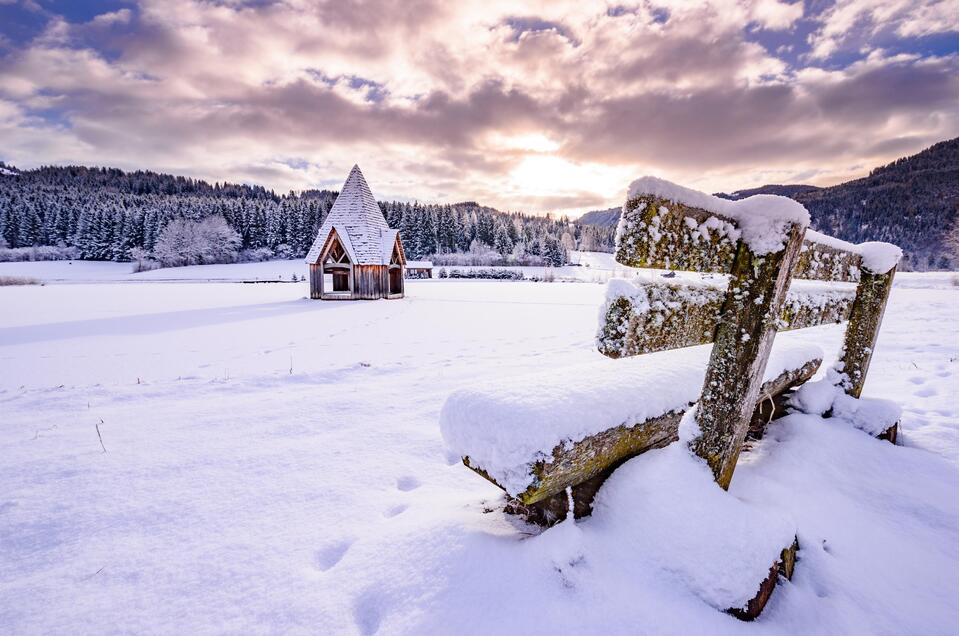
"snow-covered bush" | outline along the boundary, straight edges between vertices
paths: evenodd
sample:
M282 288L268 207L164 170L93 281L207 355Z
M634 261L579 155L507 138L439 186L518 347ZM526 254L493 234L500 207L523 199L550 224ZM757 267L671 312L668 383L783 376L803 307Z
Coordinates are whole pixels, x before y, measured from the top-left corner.
M79 250L75 247L68 247L62 246L39 246L12 248L0 247L0 262L48 261L63 260L71 260L79 258Z
M261 248L250 249L241 251L238 258L239 262L263 262L271 260L274 258L274 253L269 247L259 247Z
M147 250L137 247L129 249L129 256L133 265L132 269L133 273L148 271L159 268L160 264L152 258L151 253Z
M35 285L42 284L40 280L32 277L20 276L0 276L0 287L6 286Z
M237 260L240 237L229 225L222 216L210 216L198 222L181 219L175 219L168 224L159 235L153 250L153 257L165 267L217 263L231 263Z
M451 269L446 276L443 276L442 271L440 277L467 279L482 279L505 280L522 280L524 276L522 272L513 270L490 268L478 268L476 269L467 269L463 270L457 269Z

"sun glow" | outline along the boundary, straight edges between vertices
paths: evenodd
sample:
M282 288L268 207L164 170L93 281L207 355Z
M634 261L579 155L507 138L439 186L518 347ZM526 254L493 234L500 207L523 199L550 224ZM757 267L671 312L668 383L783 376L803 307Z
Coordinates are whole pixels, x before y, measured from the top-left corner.
M512 170L509 176L510 183L515 190L534 196L561 196L587 192L600 193L611 200L618 200L631 174L630 168L605 166L599 164L574 162L554 155L529 155L522 159L518 166Z

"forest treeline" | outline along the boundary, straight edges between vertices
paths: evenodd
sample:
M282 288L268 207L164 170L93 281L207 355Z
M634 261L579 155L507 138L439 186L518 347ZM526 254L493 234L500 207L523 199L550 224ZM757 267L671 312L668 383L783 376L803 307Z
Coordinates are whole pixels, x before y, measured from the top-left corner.
M280 195L259 186L215 183L146 171L125 172L117 169L76 166L48 167L24 171L0 163L0 244L10 260L18 254L25 259L67 257L84 259L126 261L144 258L144 254L167 253L181 244L164 239L164 231L176 220L183 222L165 232L167 237L180 239L195 228L199 242L205 235L221 236L217 223L201 224L206 219L220 216L234 233L208 251L214 259L265 260L269 258L299 258L305 256L338 193L318 189ZM561 217L506 213L471 202L444 205L392 201L379 204L390 227L399 228L408 259L412 260L447 254L474 253L489 262L565 265L570 250L612 251L613 229L582 225ZM195 247L203 263L204 246Z

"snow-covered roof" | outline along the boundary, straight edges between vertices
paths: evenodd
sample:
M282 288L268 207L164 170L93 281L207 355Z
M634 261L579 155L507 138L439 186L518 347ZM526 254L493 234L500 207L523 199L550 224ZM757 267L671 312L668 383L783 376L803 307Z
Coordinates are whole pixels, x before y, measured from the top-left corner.
M381 258L383 259L382 263L390 263L394 246L398 235L398 230L394 229L389 229L381 235Z
M389 264L397 231L390 229L359 167L354 165L342 189L324 222L306 258L307 263L316 263L331 231L335 228L353 264L370 265L382 265Z
M406 265L407 269L419 269L432 268L433 264L432 261L407 261Z

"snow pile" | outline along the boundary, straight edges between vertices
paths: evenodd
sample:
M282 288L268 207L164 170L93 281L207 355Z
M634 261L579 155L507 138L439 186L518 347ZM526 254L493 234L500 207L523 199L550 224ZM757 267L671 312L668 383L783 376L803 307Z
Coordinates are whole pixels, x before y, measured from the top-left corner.
M603 359L590 363L570 366L545 373L501 379L452 393L443 406L440 417L441 432L449 453L458 457L469 456L471 464L484 470L511 495L522 493L534 482L529 469L538 461L551 461L553 449L560 444L577 442L591 435L622 425L634 425L670 412L685 410L699 398L710 351L709 347L693 347L616 360ZM815 344L774 348L765 371L764 381L775 378L786 370L799 368L808 361L823 358L823 351Z
M728 200L690 189L647 175L632 182L628 188L627 201L642 195L650 195L692 207L700 208L723 216L736 222L742 236L752 251L759 255L779 251L785 244L787 232L792 224L809 225L809 214L801 204L789 198L773 195L757 195L737 201Z
M743 607L756 593L783 549L792 544L797 528L794 521L737 498L717 485L707 465L689 451L684 443L679 442L662 449L651 451L631 460L615 471L603 486L596 499L591 530L601 535L626 558L642 562L645 568L657 570L679 582L691 592L718 610Z
M861 254L863 267L871 272L878 274L883 274L889 271L898 264L902 257L902 250L897 246L892 244L881 242L868 242L857 245L857 251Z
M856 398L846 394L842 386L847 380L846 376L833 369L829 369L825 379L814 382L808 382L801 386L790 398L789 405L799 411L806 414L826 416L844 421L856 428L875 436L880 434L901 420L902 408L894 402L877 398Z

